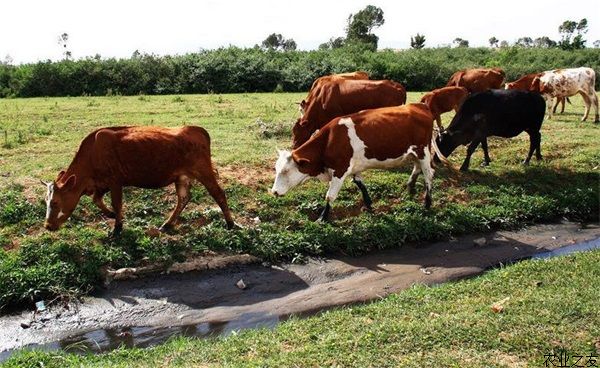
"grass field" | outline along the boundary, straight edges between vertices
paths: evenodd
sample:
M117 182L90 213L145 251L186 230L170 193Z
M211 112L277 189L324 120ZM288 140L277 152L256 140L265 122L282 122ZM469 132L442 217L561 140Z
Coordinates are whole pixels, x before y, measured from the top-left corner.
M120 349L106 354L83 356L61 352L20 352L5 363L5 367L166 367L218 367L222 366L245 367L319 367L323 366L392 367L544 367L547 358L553 356L554 366L561 366L557 357L568 353L571 365L576 363L574 356L583 356L579 364L587 364L591 356L600 356L600 314L597 309L600 292L600 251L596 251L546 260L532 260L492 271L475 278L434 287L418 286L370 304L333 310L305 320L292 319L271 330L249 330L223 338L211 339L176 338L158 347L147 349ZM506 298L501 313L494 313L491 306Z
M283 198L275 198L268 194L274 175L275 148L290 147L291 126L298 114L296 104L305 94L241 94L237 95L209 95L0 99L0 286L0 309L30 303L36 299L86 292L100 283L100 268L133 266L149 262L172 262L207 250L250 253L268 260L303 260L306 256L334 252L359 254L372 249L398 247L407 242L438 239L460 234L499 228L514 228L529 223L566 217L572 220L596 220L598 216L600 151L598 147L600 125L579 121L583 111L582 100L577 96L564 114L544 123L542 137L543 162L524 167L520 164L528 150L528 139L524 134L512 140L492 139L490 143L491 167L478 168L482 152L475 153L471 173L456 175L443 168L438 169L434 180L433 207L430 211L423 210L420 178L417 197L410 197L404 187L411 169L366 172L365 179L374 201L375 213L361 213L360 193L349 182L334 205L331 224L314 224L327 187L319 182L307 183ZM69 164L82 138L97 127L128 124L173 126L196 124L204 127L211 133L213 154L236 221L245 228L226 232L222 216L203 188L196 186L179 228L171 235L152 236L146 231L160 225L174 205L173 187L155 191L130 189L125 192L125 230L119 239L108 238L111 222L102 218L89 198L84 198L66 226L57 233L48 233L41 228L45 211L43 200L44 190L38 179L49 180ZM464 147L450 157L457 168L464 157ZM421 93L409 93L409 101L418 101ZM453 115L448 113L444 118L446 125Z

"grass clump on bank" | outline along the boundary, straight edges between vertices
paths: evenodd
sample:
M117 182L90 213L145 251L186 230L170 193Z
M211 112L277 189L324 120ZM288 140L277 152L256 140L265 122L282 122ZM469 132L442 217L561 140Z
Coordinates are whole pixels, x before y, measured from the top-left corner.
M600 250L563 257L544 260L531 260L490 271L476 278L430 287L419 285L370 304L332 310L307 319L291 319L271 330L248 330L217 339L174 338L162 346L146 349L121 349L100 355L78 355L61 352L24 351L16 354L5 363L5 367L36 367L89 366L93 367L216 366L341 366L413 367L434 366L477 367L542 367L548 356L555 355L555 363L561 353L583 356L600 355L600 316L596 298L600 293ZM495 313L490 306L505 299L501 313Z
M544 123L542 131L542 153L546 160L524 168L520 163L528 148L528 139L520 137L510 140L490 139L491 167L484 168L473 167L472 172L457 176L442 168L437 170L434 182L433 207L429 212L423 208L421 178L417 187L418 196L412 197L404 190L411 168L365 172L366 185L374 199L374 214L360 212L360 192L349 182L334 203L332 224L314 224L327 187L319 182L307 182L280 199L267 193L274 176L275 147L290 146L289 127L298 115L295 103L303 98L303 94L249 94L216 96L187 96L177 99L172 96L85 98L69 98L0 100L0 118L7 126L52 133L36 136L19 146L0 150L0 308L25 305L42 298L47 300L63 293L84 293L100 285L102 268L133 267L151 262L171 263L207 251L249 253L270 261L302 260L307 256L339 252L357 255L371 250L398 247L407 242L436 240L467 233L519 227L531 223L565 218L576 221L598 220L599 206L598 168L600 157L597 147L598 125L578 122L582 100L574 98L566 113ZM211 133L213 155L235 219L244 229L226 231L221 214L203 187L196 185L177 231L170 235L153 236L148 230L160 226L175 204L174 188L153 191L129 188L125 192L125 230L120 240L107 237L113 222L102 218L90 199L85 196L64 228L51 234L42 229L45 207L40 179L50 180L69 163L81 139L98 126L129 124L179 126L185 123L202 125ZM449 158L457 167L464 157L464 149L460 149ZM420 93L408 93L409 101L419 101ZM452 115L444 115L446 125Z

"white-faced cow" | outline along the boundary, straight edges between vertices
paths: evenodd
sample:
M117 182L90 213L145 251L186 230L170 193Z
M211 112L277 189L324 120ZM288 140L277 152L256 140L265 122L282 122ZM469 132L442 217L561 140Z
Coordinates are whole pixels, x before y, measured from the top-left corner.
M543 121L545 109L545 101L538 93L516 90L489 90L484 92L476 93L469 96L444 132L438 138L438 148L444 156L450 155L458 146L469 144L466 157L461 167L462 172L468 170L471 156L480 143L484 152L484 165L488 165L491 161L488 152L487 137L496 136L508 138L516 136L524 131L530 135L530 150L523 164L528 164L535 150L538 161L542 159L540 148L541 137L540 130Z
M48 187L46 196L47 210L45 224L46 229L56 231L69 217L83 195L93 195L93 201L106 217L115 218L114 234L121 232L123 220L122 207L122 197L123 187L130 186L145 188L160 188L175 183L178 202L172 214L161 227L163 231L171 228L190 199L190 189L192 181L196 179L202 183L221 208L230 229L234 224L227 203L225 194L217 182L210 155L210 138L205 129L195 126L188 126L180 128L143 127L114 127L98 129L84 138L75 157L65 172L61 171L53 182L43 183ZM110 190L113 211L107 208L102 198Z
M435 142L432 138L433 124L433 117L426 105L420 104L366 110L353 114L333 119L297 149L290 151L279 151L279 157L276 163L276 176L271 192L276 195L283 195L291 189L309 178L317 178L330 183L326 196L326 205L319 219L327 220L331 204L336 198L346 178L351 177L361 191L365 207L371 208L371 200L361 178L361 173L369 169L398 167L406 158L414 160L414 167L408 182L409 189L414 192L417 176L422 172L425 178L425 207L431 206L431 189L434 170L431 165L431 149Z
M585 67L579 67L581 68L562 69L547 71L536 77L532 83L531 90L540 93L546 99L547 103L549 119L551 119L553 114L551 107L551 100L555 97L569 97L580 93L585 103L585 112L582 121L585 121L589 115L590 107L594 105L595 111L595 117L594 122L599 122L599 104L595 89L595 73L593 69Z
M306 112L294 125L292 130L293 138L293 148L297 148L309 139L312 134L334 118L367 109L400 105L406 103L406 91L401 84L388 80L375 81L371 80L356 80L336 79L323 84L319 93L306 107Z

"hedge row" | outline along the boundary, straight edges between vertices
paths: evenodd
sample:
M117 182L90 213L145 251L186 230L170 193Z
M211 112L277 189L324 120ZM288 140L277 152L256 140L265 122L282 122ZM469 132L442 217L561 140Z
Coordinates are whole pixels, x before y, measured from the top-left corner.
M428 90L443 86L453 72L463 68L479 66L504 68L510 81L523 74L556 68L590 66L600 73L600 49L586 49L574 51L565 51L557 49L523 48L516 47L499 49L479 48L444 48L396 51L388 50L374 52L366 50L346 48L331 50L276 52L255 48L243 49L235 47L229 47L178 56L138 55L128 59L114 59L88 58L75 61L43 62L15 66L9 65L0 65L0 97L15 97L105 95L223 93L289 91L307 91L313 80L321 75L357 70L364 70L370 73L373 79L389 78L401 82L410 90ZM600 78L596 79L596 88L600 87Z

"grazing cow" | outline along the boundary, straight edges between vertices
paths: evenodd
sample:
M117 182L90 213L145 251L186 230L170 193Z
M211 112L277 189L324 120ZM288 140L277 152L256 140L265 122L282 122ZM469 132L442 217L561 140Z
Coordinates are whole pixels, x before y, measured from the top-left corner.
M589 114L590 106L593 105L595 109L595 117L594 122L599 123L599 106L598 98L595 91L595 73L593 69L585 67L580 68L560 69L544 72L539 76L535 77L529 90L541 93L548 103L548 110L549 120L554 115L550 107L552 98L557 97L569 97L579 93L583 98L585 105L585 112L582 121L586 120Z
M497 89L501 87L505 77L505 72L499 68L493 68L489 69L485 68L478 68L474 69L466 69L455 72L449 80L446 86L461 86L466 88L470 93L481 92L490 89Z
M46 202L47 206L45 228L54 232L67 220L84 194L93 196L93 201L106 217L115 218L114 234L121 232L123 220L122 207L122 192L124 186L133 186L143 188L160 188L175 183L178 202L172 214L161 227L161 231L171 228L176 222L180 213L190 200L190 189L193 178L199 180L221 208L230 229L234 224L227 203L225 194L217 182L211 159L209 135L205 129L195 126L187 126L179 128L144 127L112 127L98 129L84 138L75 157L65 172L61 171L55 181L45 184L47 188ZM109 210L104 203L102 197L110 191L113 211Z
M523 163L528 164L534 151L538 160L542 159L540 148L541 137L540 130L544 116L545 106L545 101L538 93L516 90L490 90L485 92L476 93L469 96L444 132L438 137L438 146L443 156L449 156L458 146L469 144L466 157L461 168L462 172L468 170L471 156L480 143L484 152L484 165L488 165L491 161L488 153L487 136L498 136L508 138L516 136L524 131L530 135L530 147L528 155Z
M457 113L459 108L469 93L467 89L463 87L442 87L444 88L436 89L427 93L421 98L421 102L427 105L430 109L435 119L440 130L444 129L441 123L441 114L453 110Z
M293 137L293 148L297 148L309 139L314 132L336 117L357 112L361 110L400 105L406 103L406 91L401 84L388 80L375 81L369 80L347 80L341 79L328 82L321 87L321 92L307 105L306 112L295 124L292 129Z
M305 143L292 151L279 151L279 157L276 163L276 176L271 192L276 195L284 195L292 188L309 178L314 177L330 182L326 197L326 205L318 220L327 220L331 204L336 198L346 178L350 176L361 191L365 207L370 210L372 203L366 188L361 179L361 173L366 170L398 167L406 158L413 159L414 167L408 183L409 190L414 193L417 176L423 171L426 185L425 206L430 208L432 179L434 171L431 166L431 147L438 152L432 137L433 125L433 116L425 104L411 104L404 106L388 107L363 111L353 114L335 118L323 127Z
M521 90L530 91L532 87L532 84L535 78L542 75L542 73L534 73L528 74L523 76L514 82L510 82L505 84L505 89L514 89ZM556 103L554 105L553 109L553 113L555 113L559 103L561 104L561 113L563 113L565 108L565 99L569 102L568 98L561 97L557 97Z
M320 77L315 80L312 85L306 98L299 103L299 107L301 115L304 115L306 108L310 102L316 98L319 94L323 85L335 80L345 79L350 80L369 80L369 76L367 72L360 71L359 71L345 73L335 74Z

